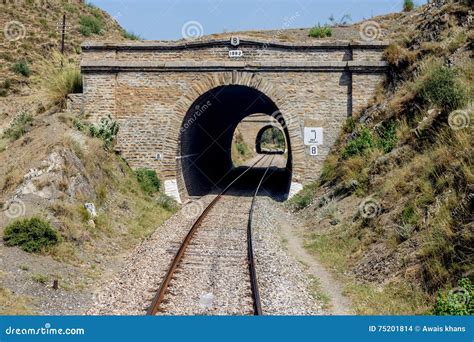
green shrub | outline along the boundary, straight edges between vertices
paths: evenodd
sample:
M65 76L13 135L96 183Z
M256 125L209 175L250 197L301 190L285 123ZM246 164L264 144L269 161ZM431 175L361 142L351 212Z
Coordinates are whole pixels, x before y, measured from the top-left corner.
M49 223L37 217L26 219L22 219L15 221L7 226L5 229L3 238L6 246L18 246L23 250L27 252L38 252L47 247L58 243L61 239L59 233L51 227Z
M335 179L337 174L338 160L336 157L329 155L324 162L321 173L320 178L320 183L323 184L327 183L334 180Z
M301 210L305 208L311 204L315 196L316 192L318 188L318 183L314 182L309 184L304 186L304 187L299 193L292 197L289 201L290 206L294 208L297 211Z
M8 92L8 91L11 87L11 81L8 79L6 79L0 86L0 96L3 96L1 97L7 96Z
M414 225L418 224L419 218L415 208L412 204L409 204L404 207L401 217L403 223L410 225Z
M64 6L66 12L70 14L75 13L79 12L78 11L77 7L76 6L76 5L70 3L66 3Z
M247 151L247 147L244 143L240 142L236 142L236 148L239 154L243 156L247 154L248 150Z
M343 128L343 132L346 133L350 133L354 131L355 127L355 122L354 118L350 117L349 117L344 124Z
M439 292L433 309L433 314L438 315L474 315L474 286L468 278L463 278L459 280L457 288L449 291Z
M356 137L348 143L344 150L342 154L343 158L347 159L347 158L358 155L364 155L374 147L376 146L376 143L372 133L367 127L361 126L358 132Z
M458 80L456 70L444 66L440 66L431 71L425 79L421 82L419 90L419 95L424 103L431 103L437 105L446 111L452 111L461 107L467 103L468 99L467 93Z
M163 193L160 193L158 198L157 200L159 205L166 210L171 211L169 212L174 212L178 209L178 205L176 201L171 197Z
M310 29L309 34L310 37L319 38L331 37L332 35L332 28L328 26L322 26L319 24Z
M414 9L414 1L412 0L404 0L403 6L403 10L406 12L408 12Z
M299 194L295 195L293 201L294 207L297 211L305 208L310 205L313 199L313 196L309 193L305 193L303 194Z
M85 37L90 36L93 34L101 34L104 27L104 25L102 19L98 17L92 15L89 15L85 16L81 16L80 19L80 26L79 30Z
M32 120L33 122L33 118L29 113L23 112L16 116L13 120L9 128L4 131L3 138L7 138L11 141L17 140L26 133L31 125Z
M394 121L391 121L383 124L377 131L377 146L385 152L383 153L388 153L396 146L398 139L396 132L398 127Z
M20 74L26 77L29 77L31 74L31 70L27 61L23 59L22 59L13 64L12 69L15 73Z
M135 173L138 181L143 191L149 195L151 195L159 191L161 183L155 171L153 170L148 169L144 168L140 168L135 171Z
M99 124L93 124L89 125L89 134L93 137L99 138L104 141L105 148L109 148L113 142L118 132L119 127L117 122L109 116L106 118L102 118Z
M127 39L132 40L141 40L141 38L140 36L133 33L134 32L129 32L124 30L122 33L122 36Z
M265 130L261 136L260 143L261 147L275 147L283 150L285 147L285 138L283 132L279 129L275 127L270 127Z

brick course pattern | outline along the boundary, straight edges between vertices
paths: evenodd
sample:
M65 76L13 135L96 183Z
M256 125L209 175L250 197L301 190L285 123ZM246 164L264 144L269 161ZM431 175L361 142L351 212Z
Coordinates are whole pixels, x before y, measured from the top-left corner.
M271 99L279 109L289 132L293 167L292 182L305 183L318 178L323 163L347 118L355 114L365 107L374 96L377 88L385 78L386 64L382 59L385 43L317 43L313 45L284 44L274 44L266 42L242 41L238 47L231 46L230 41L200 41L188 43L165 43L151 42L129 43L90 43L84 46L81 66L84 77L83 108L92 122L109 115L120 123L117 148L132 167L147 167L155 170L163 180L176 180L181 197L187 196L180 165L180 131L186 114L197 98L218 86L241 85L257 89ZM324 128L324 144L319 146L318 156L309 156L308 147L303 144L303 127L316 125ZM229 50L243 50L243 56L239 58L229 58Z

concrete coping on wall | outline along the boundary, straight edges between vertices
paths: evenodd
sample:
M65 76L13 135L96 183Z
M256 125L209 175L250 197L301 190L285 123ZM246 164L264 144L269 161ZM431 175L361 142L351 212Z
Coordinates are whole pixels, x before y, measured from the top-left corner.
M258 71L341 71L345 70L365 72L385 72L388 65L386 61L285 61L254 61L250 62L242 61L228 61L218 62L214 61L210 62L206 61L202 62L194 61L169 61L165 62L147 61L126 61L104 60L81 61L81 71L85 73L98 72L147 72L204 71L227 71L231 70Z
M210 39L206 40L182 41L152 41L130 42L89 41L87 41L81 44L81 47L84 52L91 51L123 50L127 51L166 50L173 50L196 49L219 47L226 47L235 48L231 45L230 40L221 39L217 40ZM388 46L388 42L384 41L316 41L312 43L306 43L278 42L262 40L251 40L241 39L238 47L251 47L283 49L294 50L323 49L364 49L383 50Z

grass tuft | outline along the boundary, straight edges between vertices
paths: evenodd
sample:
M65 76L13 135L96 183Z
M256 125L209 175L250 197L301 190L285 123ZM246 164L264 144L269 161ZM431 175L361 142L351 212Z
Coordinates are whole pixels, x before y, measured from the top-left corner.
M332 35L332 28L326 25L322 26L319 24L311 28L308 35L311 37L318 38L322 38L331 37Z
M22 59L13 64L12 69L12 71L23 76L28 77L31 75L31 70L29 64L26 60Z
M23 112L16 116L10 125L10 127L5 130L3 134L3 138L9 139L10 141L14 141L18 139L26 133L29 129L34 118L30 114Z

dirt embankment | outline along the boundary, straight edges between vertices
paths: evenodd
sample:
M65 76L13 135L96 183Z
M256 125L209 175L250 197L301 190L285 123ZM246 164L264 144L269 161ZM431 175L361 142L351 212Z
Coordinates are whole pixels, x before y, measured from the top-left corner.
M380 27L388 30L387 37L392 42L384 54L390 65L390 74L384 87L380 89L370 106L347 121L338 143L325 163L320 180L306 187L303 192L293 200L293 207L306 223L305 233L308 250L313 253L345 283L344 290L353 301L355 312L369 314L404 314L428 313L434 302L437 291L455 287L459 279L472 277L474 255L471 247L474 240L474 227L472 223L474 180L472 176L473 149L470 142L473 132L472 100L474 84L472 9L461 1L451 2L437 1L410 12L374 18Z

